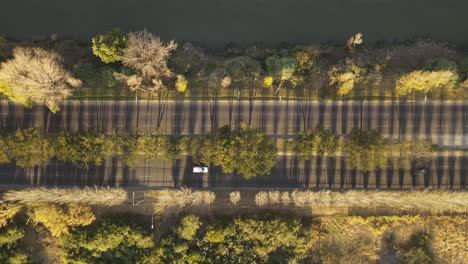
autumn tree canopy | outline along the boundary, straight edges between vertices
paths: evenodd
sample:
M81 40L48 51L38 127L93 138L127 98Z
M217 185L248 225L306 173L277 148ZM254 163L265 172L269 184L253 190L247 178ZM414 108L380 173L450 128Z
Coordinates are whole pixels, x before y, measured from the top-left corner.
M173 75L167 64L169 57L173 51L177 48L177 44L173 41L166 43L162 42L159 37L145 30L142 31L129 33L126 47L123 51L122 60L123 65L129 67L135 71L135 74L128 76L119 76L125 79L127 84L132 91L140 90L152 93L160 92L162 90L166 88L166 87L162 80Z
M214 140L208 139L203 151L204 161L208 163L211 162L216 165L221 167L224 173L231 173L236 172L246 178L250 178L261 175L266 175L270 174L271 170L276 163L277 151L275 142L267 137L264 133L243 125L236 129L231 131L230 126L225 126L218 129L215 136Z
M33 103L45 104L52 112L56 112L60 109L59 104L69 97L72 94L73 90L81 85L81 81L74 78L71 75L62 65L62 59L56 52L38 48L17 47L13 51L13 58L0 64L0 91L6 95L11 100L29 107Z

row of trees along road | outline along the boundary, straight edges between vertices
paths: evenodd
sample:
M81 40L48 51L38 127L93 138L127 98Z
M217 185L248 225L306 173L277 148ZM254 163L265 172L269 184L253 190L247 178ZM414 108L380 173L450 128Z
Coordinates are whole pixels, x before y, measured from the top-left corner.
M3 131L0 135L0 142L3 147L0 151L0 163L15 162L17 166L25 168L44 165L53 158L87 169L91 166L100 166L106 158L111 157L117 158L124 165L132 167L140 156L144 156L148 159L163 159L173 161L180 159L187 151L192 151L194 156L200 161L206 164L213 164L221 167L224 173L237 173L247 178L259 175L266 175L270 173L272 167L276 164L277 150L274 141L258 130L243 125L239 128L234 130L227 126L219 128L213 137L205 137L188 139L180 136L171 136L156 134L140 134L116 133L107 135L93 132L62 132L57 135L45 135L33 128L21 129L14 131Z
M275 141L260 131L244 124L236 129L232 129L228 126L221 127L213 135L193 138L155 134L141 134L115 133L107 135L91 132L62 132L56 135L46 136L34 128L20 129L13 131L1 131L0 136L0 142L3 147L0 151L0 163L15 162L17 166L25 168L43 165L53 158L87 169L91 166L100 166L106 158L111 157L117 158L123 165L131 167L135 164L139 156L144 156L148 159L163 159L171 161L176 161L186 154L193 156L195 163L211 164L220 167L224 173L236 173L246 178L250 178L260 175L269 175L277 160L278 150ZM340 154L344 156L351 167L364 172L390 166L389 161L394 168L408 169L426 166L435 149L428 141L394 141L384 138L374 130L366 131L355 129L342 139L325 129L318 127L301 132L288 142L291 151L300 158L306 160L318 155L333 155Z
M429 142L424 140L412 141L397 141L384 138L375 130L371 130L367 131L358 129L353 129L351 133L342 139L323 128L318 127L304 131L298 134L295 138L291 140L291 147L293 152L303 159L309 159L318 154L323 155L334 155L340 150L348 163L351 167L364 172L372 171L378 168L387 168L389 165L390 160L393 167L407 170L416 167L420 168L426 166L430 157L437 149Z
M179 45L173 41L163 42L160 38L145 30L126 34L117 29L95 36L92 40L92 51L102 62L85 56L86 51L83 46L66 47L65 41L55 40L43 43L11 43L0 37L0 91L11 100L29 107L34 103L44 104L53 112L59 111L60 104L80 88L95 90L126 87L137 94L143 92L161 97L162 92L170 90L182 95L190 88L194 94L202 94L211 100L216 98L218 91L224 89L223 94L231 100L242 91L246 91L251 102L257 96L259 89L272 88L275 96L281 96L281 88L285 86L309 93L316 89L315 97L339 99L345 96L364 96L363 91L376 95L381 91L384 96L410 95L416 92L427 94L461 94L468 85L468 59L457 59L456 52L446 44L425 40L382 48L364 47L362 35L353 36L346 46L297 46L273 49L254 47L243 49L226 49L222 55L206 52L189 44Z

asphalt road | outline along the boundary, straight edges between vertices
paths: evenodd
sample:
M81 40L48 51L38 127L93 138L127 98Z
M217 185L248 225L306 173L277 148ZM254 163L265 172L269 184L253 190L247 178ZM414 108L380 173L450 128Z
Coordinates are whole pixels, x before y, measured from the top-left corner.
M428 174L416 176L412 174L410 170L386 169L372 171L367 174L349 168L341 157L331 157L317 156L307 161L301 161L294 157L288 156L280 156L276 165L269 176L259 176L247 181L238 175L228 174L222 174L219 168L210 168L209 174L192 173L193 162L189 156L175 163L164 161L140 159L134 168L123 167L114 159L107 159L102 166L85 170L55 161L50 162L47 167L24 170L16 167L12 164L6 164L0 165L0 185L69 186L95 186L152 187L179 187L186 186L194 188L323 188L346 189L353 188L360 189L364 188L397 189L427 188L440 189L466 189L468 184L468 155L453 155L449 154L433 157L431 161Z
M36 106L29 110L19 105L7 102L0 102L0 125L6 127L36 127L51 133L66 130L128 131L141 130L171 134L195 135L209 133L211 129L227 124L236 126L243 122L263 130L269 135L276 138L289 137L304 129L320 125L339 134L345 134L355 127L366 129L374 128L387 137L408 139L427 138L442 146L457 148L468 148L468 102L419 102L415 103L401 102L274 102L270 101L249 103L243 102L145 102L67 102L59 113L53 114L43 107ZM210 174L195 174L191 172L193 164L189 156L174 164L163 161L149 161L142 158L134 168L124 168L114 159L106 160L102 166L85 171L53 160L44 168L20 169L11 164L0 165L0 184L41 185L65 186L76 185L102 185L136 187L176 187L180 186L222 188L238 187L253 188L276 188L280 187L297 188L420 188L465 189L468 181L468 154L447 153L433 158L428 175L415 177L410 172L390 168L363 174L349 168L341 157L330 157L318 156L309 161L302 161L290 156L280 156L271 176L258 176L251 180L245 180L236 175L223 175L218 168L210 168Z
M318 102L258 101L251 104L245 101L223 102L156 102L152 101L134 102L67 102L58 113L53 114L43 107L37 106L27 109L20 105L4 102L0 103L0 126L15 127L28 127L33 126L53 133L63 130L94 130L104 132L115 131L131 131L138 130L171 134L195 135L208 133L213 129L228 124L236 126L243 122L263 130L269 135L277 138L293 136L299 131L319 125L329 129L338 134L348 134L352 128L375 129L386 137L408 139L428 139L441 146L468 149L468 102Z

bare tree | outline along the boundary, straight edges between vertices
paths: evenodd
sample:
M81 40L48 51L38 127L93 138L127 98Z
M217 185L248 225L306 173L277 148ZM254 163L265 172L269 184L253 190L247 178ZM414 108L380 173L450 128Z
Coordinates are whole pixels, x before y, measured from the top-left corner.
M28 106L32 103L43 103L53 112L58 111L60 103L72 94L73 88L81 86L81 81L73 78L69 72L63 68L61 57L55 52L46 50L39 48L32 48L20 47L13 50L13 59L0 64L0 80L5 83L1 90L12 100Z
M122 58L123 64L133 69L136 73L133 75L125 77L126 82L132 91L140 90L152 93L161 91L166 88L162 81L162 78L171 77L173 74L167 66L167 62L171 52L177 48L177 44L173 40L167 43L162 42L160 38L145 30L142 31L129 33L128 38L127 46L124 50Z

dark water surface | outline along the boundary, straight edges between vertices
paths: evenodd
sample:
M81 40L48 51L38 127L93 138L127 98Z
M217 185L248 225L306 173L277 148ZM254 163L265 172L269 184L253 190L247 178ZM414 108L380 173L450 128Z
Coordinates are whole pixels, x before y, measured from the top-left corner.
M223 45L231 41L239 43L263 42L273 44L285 41L292 42L311 42L344 41L355 32L363 32L365 40L402 39L416 35L426 35L433 38L461 43L468 43L468 0L1 0L0 33L16 39L30 39L57 33L63 37L87 40L95 34L117 26L126 30L136 30L147 28L165 39L172 38L199 42L212 46Z

